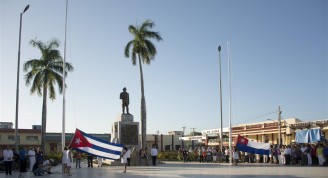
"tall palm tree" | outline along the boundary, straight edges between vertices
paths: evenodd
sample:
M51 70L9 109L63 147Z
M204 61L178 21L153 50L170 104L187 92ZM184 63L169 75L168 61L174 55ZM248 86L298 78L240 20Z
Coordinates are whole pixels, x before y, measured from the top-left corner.
M57 83L59 90L61 94L63 90L63 60L58 49L59 46L59 42L56 40L51 40L46 44L40 41L35 39L30 41L30 45L39 49L42 55L40 59L32 59L24 63L23 68L26 73L25 77L25 81L27 86L31 85L31 94L37 93L39 96L43 96L42 115L42 120L41 143L41 148L45 151L45 140L47 113L47 96L49 91L49 98L52 100L56 99L55 86ZM67 75L67 71L73 71L73 67L70 63L65 63L65 78Z
M144 93L144 84L142 66L141 59L143 63L150 64L151 60L153 60L157 52L157 51L154 45L149 39L154 39L158 41L158 42L162 40L161 36L160 36L159 32L150 31L155 24L151 20L147 20L140 25L142 26L138 26L129 25L128 30L133 35L134 39L128 42L125 48L125 57L130 58L130 50L131 48L131 53L132 65L136 65L137 55L138 57L139 67L140 71L141 91L141 128L142 132L141 143L141 147L144 148L146 147L146 105Z

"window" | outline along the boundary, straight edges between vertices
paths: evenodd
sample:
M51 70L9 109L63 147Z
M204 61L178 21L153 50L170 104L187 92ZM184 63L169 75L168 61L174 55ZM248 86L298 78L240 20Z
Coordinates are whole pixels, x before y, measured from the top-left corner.
M165 151L170 151L171 149L171 145L165 145Z
M38 136L26 136L26 140L31 141L33 141L38 140Z
M15 140L15 136L13 135L8 135L8 140L10 140L14 141Z

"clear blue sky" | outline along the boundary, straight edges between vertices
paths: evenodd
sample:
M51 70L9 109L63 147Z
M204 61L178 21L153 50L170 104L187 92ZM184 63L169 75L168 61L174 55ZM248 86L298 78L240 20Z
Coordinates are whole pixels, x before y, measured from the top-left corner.
M182 130L183 125L187 127L186 132L190 133L190 128L194 128L198 131L220 127L218 44L222 46L221 56L222 60L223 116L224 127L228 127L228 106L229 102L227 40L231 44L232 121L234 125L241 123L254 122L277 118L277 107L281 106L283 118L295 117L305 121L328 119L328 1L322 0L269 0L231 0L227 1L215 0L202 1L198 0L159 1L145 0L127 0L117 1L99 0L95 1L77 0L69 0L67 44L67 62L72 63L76 70L67 77L66 104L66 132L74 132L76 127L86 132L110 133L112 124L121 113L121 101L118 96L124 86L130 94L130 112L134 115L135 121L140 121L140 79L138 66L133 66L130 59L124 57L124 48L128 41L133 40L127 26L140 24L147 19L153 20L156 25L152 30L159 31L164 40L160 43L153 41L159 53L149 66L144 64L145 93L147 110L147 133L166 133L173 130ZM28 3L31 7L23 16L21 55L21 66L27 60L40 57L40 52L28 44L30 40L36 38L45 42L55 38L61 41L60 51L64 56L65 0L1 0L0 4L1 40L1 122L15 122L16 79L19 25L19 15ZM42 96L30 95L30 88L24 84L24 73L21 67L20 78L19 128L30 128L41 123ZM57 93L56 101L48 100L47 132L62 132L62 96Z

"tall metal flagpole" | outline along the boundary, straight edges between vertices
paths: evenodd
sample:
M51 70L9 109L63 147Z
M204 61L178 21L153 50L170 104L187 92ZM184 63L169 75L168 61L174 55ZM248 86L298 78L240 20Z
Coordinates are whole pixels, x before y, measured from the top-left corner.
M65 35L64 46L64 50L63 67L63 105L62 122L62 151L66 145L65 138L65 85L66 87L65 82L66 72L65 68L66 58L66 42L67 26L67 18L68 4L68 0L66 0L66 9L65 26Z
M227 41L228 57L228 67L229 83L229 142L230 158L230 164L232 164L232 136L231 119L231 68L230 70L231 62L230 47L230 43L228 42Z
M223 149L223 123L222 118L223 120L222 113L222 90L221 75L221 57L220 53L221 49L221 46L218 47L219 57L219 64L220 74L219 72L220 84L219 82L220 86L220 119L221 123L220 138L220 149L222 155Z

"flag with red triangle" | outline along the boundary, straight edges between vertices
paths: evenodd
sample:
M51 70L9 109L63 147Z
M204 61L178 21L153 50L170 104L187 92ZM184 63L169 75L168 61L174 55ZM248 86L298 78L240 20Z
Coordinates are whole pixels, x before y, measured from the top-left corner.
M117 144L102 140L84 132L78 129L76 129L75 133L71 141L70 146L72 148L81 152L83 152L91 155L108 159L119 159L124 145L120 144Z

